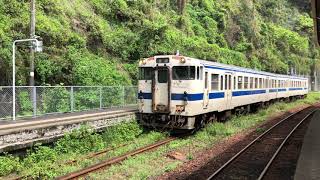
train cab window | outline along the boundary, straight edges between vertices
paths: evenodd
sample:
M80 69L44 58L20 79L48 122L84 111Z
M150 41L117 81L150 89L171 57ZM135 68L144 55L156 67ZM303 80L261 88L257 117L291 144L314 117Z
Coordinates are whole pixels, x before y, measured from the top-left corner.
M254 78L252 77L250 77L250 89L253 89L254 87Z
M238 78L238 89L242 89L243 88L242 84L243 86L243 78L244 77L240 76Z
M159 69L158 72L158 82L161 83L167 83L168 81L168 70L166 69Z
M248 77L244 77L244 89L249 89L249 78Z
M224 80L224 76L221 75L220 78L220 89L222 92L224 85L223 87Z
M152 80L153 68L151 67L143 67L139 68L139 80Z
M195 66L176 66L172 68L173 80L195 80Z
M217 74L212 74L211 77L211 90L215 90L215 91L219 90L219 75Z

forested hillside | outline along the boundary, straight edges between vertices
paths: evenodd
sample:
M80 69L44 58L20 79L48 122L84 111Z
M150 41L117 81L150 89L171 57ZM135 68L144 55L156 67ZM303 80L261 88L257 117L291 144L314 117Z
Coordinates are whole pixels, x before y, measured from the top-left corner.
M70 85L124 85L136 83L137 61L141 58L161 54L173 54L176 50L180 50L181 54L204 59L280 73L287 73L290 64L296 67L299 74L308 74L312 60L319 59L319 53L312 41L313 22L310 16L309 0L37 0L37 18L36 34L42 37L44 42L44 52L36 55L36 85L55 85L59 84ZM0 0L0 7L0 81L1 85L11 85L11 55L12 41L16 39L27 38L29 34L29 0ZM19 46L19 52L17 56L18 76L17 81L18 85L27 85L28 77L29 55L27 45Z

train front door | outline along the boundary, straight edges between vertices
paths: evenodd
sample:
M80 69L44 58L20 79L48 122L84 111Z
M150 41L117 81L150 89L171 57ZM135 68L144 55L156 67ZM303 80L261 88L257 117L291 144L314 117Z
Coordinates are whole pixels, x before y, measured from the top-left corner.
M171 99L170 92L170 71L168 67L156 67L154 73L152 84L152 92L153 96L152 101L152 106L153 112L158 113L169 113L170 111L170 97Z
M232 93L233 75L231 74L225 74L224 77L225 82L224 83L225 97L226 109L232 109Z

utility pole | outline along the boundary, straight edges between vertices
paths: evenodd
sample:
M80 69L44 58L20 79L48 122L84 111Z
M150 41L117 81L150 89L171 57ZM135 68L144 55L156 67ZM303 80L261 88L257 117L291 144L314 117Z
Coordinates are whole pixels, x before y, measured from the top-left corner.
M30 17L30 39L36 38L35 37L35 28L36 20L35 16L36 12L35 3L36 0L31 0L30 9L31 12ZM29 86L33 86L35 85L34 78L34 50L33 43L30 49L30 63Z

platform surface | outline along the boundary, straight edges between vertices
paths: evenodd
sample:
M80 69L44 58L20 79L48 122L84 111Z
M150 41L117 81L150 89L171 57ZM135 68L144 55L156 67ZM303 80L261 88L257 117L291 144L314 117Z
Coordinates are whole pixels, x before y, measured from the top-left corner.
M318 110L313 116L308 128L306 135L305 135L303 144L298 162L294 179L297 180L319 180L320 178L320 110Z
M8 125L12 125L16 124L17 125L22 124L28 122L28 123L33 122L35 123L43 121L43 122L54 119L59 118L65 118L78 116L85 115L89 115L98 113L111 112L111 113L117 111L130 111L137 110L137 108L133 106L134 107L128 107L114 108L102 109L83 111L67 113L61 113L45 115L40 116L36 117L32 118L34 117L17 118L17 120L16 121L8 120L0 120L0 129L4 126Z

